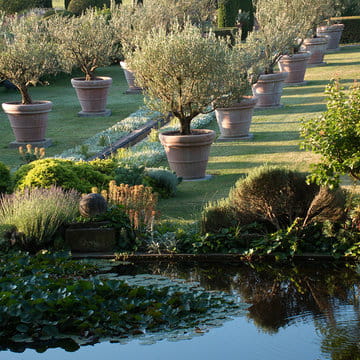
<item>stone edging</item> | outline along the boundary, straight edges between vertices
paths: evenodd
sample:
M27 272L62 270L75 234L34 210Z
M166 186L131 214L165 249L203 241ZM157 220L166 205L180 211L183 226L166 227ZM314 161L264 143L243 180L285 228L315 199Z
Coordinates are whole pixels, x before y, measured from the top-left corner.
M87 159L87 162L98 158L100 159L104 159L108 157L116 150L120 148L124 148L132 146L144 139L150 133L153 128L158 129L166 124L170 121L170 117L165 118L161 118L157 120L151 120L144 125L140 128L133 131L129 134L121 138L112 145L105 148L100 152Z
M234 264L260 260L275 260L275 255L257 256L248 257L238 254L125 254L103 253L93 253L73 253L72 257L76 259L92 258L101 259L115 259L121 261L127 261L135 263L147 263L163 261L164 262L200 262L208 263L212 262L217 263L221 262ZM330 255L315 254L307 253L309 254L296 255L291 258L292 260L311 261L335 261L334 257ZM338 260L350 262L355 261L356 258L341 256Z

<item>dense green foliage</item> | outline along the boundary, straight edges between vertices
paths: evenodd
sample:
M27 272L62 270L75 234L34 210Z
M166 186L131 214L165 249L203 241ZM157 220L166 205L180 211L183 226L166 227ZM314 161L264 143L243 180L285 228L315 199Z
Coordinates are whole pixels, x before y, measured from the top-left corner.
M127 184L131 186L136 185L140 185L141 183L142 185L145 168L144 166L127 165L123 166L120 166L115 169L115 176L114 178L117 184Z
M91 162L76 162L68 160L48 158L35 161L29 164L21 166L14 174L15 184L15 188L20 189L27 187L41 187L46 188L53 185L60 186L65 189L75 189L81 193L90 193L92 187L96 187L100 189L106 188L112 177L107 174L108 169L112 169L112 160L103 162L99 161Z
M10 175L10 171L8 167L4 164L1 161L0 164L0 196L1 194L1 193L5 193L10 187L10 179L11 179Z
M344 24L344 28L341 39L341 43L345 44L348 43L356 43L360 42L360 16L356 16L358 17L351 18L347 18L341 19L340 17L340 22Z
M238 14L238 11L240 7L240 1L238 0L220 0L218 3L218 27L231 27L235 26L236 19Z
M52 0L0 0L0 10L2 10L6 12L7 13L11 14L24 11L25 10L32 8L52 8Z
M340 175L348 174L355 180L360 180L360 127L359 123L360 113L360 87L356 84L346 93L340 85L339 81L333 81L326 87L327 103L327 110L318 117L304 121L302 127L303 147L321 155L320 163L313 165L310 180L315 181L320 184L334 187L339 185L340 179Z
M347 253L358 256L359 250L359 242L358 215L350 216L345 210L346 197L342 190L331 191L326 187L321 188L315 184L307 185L305 174L281 168L264 166L252 171L247 178L239 180L231 191L228 198L207 205L204 209L202 216L202 227L203 235L197 237L192 243L193 251L202 253L213 252L239 252L245 254L280 254L285 257L306 252L324 253L331 254L335 256Z
M339 16L355 16L359 15L360 17L360 4L358 0L340 0L338 7L339 7Z
M241 36L242 40L246 40L247 34L253 30L254 22L254 10L253 1L251 0L239 0L241 15L238 15L237 22L241 24L241 28L242 34Z
M91 342L104 338L116 338L136 334L197 326L214 310L226 306L225 312L238 311L240 307L233 299L224 295L193 288L189 291L182 290L174 283L161 287L150 287L131 286L120 280L95 277L85 278L91 271L95 273L97 269L69 259L63 255L40 254L34 257L29 257L22 253L11 255L3 255L0 260L0 338L5 338L9 341L49 341L62 337L81 336Z

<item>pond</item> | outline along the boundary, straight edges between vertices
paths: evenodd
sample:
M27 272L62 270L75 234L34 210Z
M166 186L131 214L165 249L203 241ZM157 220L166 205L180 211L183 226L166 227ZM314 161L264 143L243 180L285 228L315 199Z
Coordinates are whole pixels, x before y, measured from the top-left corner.
M176 359L232 359L237 358L247 360L301 360L307 359L314 360L326 359L343 360L360 360L360 266L352 265L311 262L289 266L264 263L255 265L190 264L120 265L116 267L117 276L131 283L140 283L144 281L164 282L164 277L189 282L191 287L195 282L208 291L225 292L238 300L243 305L241 311L228 317L217 316L217 320L198 327L175 332L137 336L122 339L118 342L106 341L84 346L67 346L38 349L23 348L1 351L0 360L34 360L42 359L51 360L115 358L131 360L145 358L149 360Z

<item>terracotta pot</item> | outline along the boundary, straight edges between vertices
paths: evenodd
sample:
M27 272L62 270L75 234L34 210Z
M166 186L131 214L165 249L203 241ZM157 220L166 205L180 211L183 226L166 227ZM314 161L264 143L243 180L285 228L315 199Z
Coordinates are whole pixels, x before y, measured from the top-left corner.
M77 114L80 116L107 116L111 115L111 110L106 109L106 105L107 101L108 91L112 83L112 79L109 77L98 77L93 80L87 81L83 78L75 78L71 79L71 85L75 88L82 110Z
M160 133L159 137L161 142L164 147L170 167L178 176L184 179L199 179L204 178L211 146L215 138L216 133L212 130L198 129L196 130L192 130L192 135L179 135L179 131L172 131Z
M252 134L249 133L249 131L253 114L253 110L258 100L256 97L246 97L238 103L235 103L230 106L226 108L219 108L215 110L215 113L221 134L220 140L233 140L240 139L238 140L248 139L252 138Z
M344 24L332 24L334 25L325 26L321 26L317 28L317 35L320 36L328 36L328 41L327 50L334 51L339 51L340 49L339 45L342 33L344 28Z
M13 147L29 144L45 147L51 145L51 141L45 138L48 120L48 114L52 108L52 102L48 101L38 101L31 104L22 104L18 102L13 102L3 103L2 107L5 113L7 114L16 139L16 142L9 144Z
M122 61L120 63L121 68L123 69L126 80L128 85L128 90L127 88L126 93L138 94L142 92L142 88L135 85L135 77L134 72L131 71L127 66L126 62Z
M284 82L285 84L296 85L305 85L306 83L304 79L308 60L311 54L308 52L301 52L296 54L288 55L284 55L280 58L279 63L279 67L282 72L287 72L288 75Z
M308 66L316 66L323 65L327 64L323 61L327 46L328 42L328 38L326 37L317 37L315 38L311 38L305 39L303 43L301 48L303 51L307 51L311 53L311 55L308 61Z
M256 108L274 108L281 107L280 101L282 93L284 80L285 80L288 74L285 72L279 72L272 74L261 74L256 84L254 84L252 88L253 94L258 100Z

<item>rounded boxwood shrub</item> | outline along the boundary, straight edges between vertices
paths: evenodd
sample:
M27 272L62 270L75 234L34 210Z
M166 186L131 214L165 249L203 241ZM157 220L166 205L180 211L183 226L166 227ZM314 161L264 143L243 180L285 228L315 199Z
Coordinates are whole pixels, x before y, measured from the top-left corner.
M239 179L230 191L228 198L214 204L210 204L204 208L202 215L202 227L205 232L217 232L224 228L232 226L242 226L254 223L271 232L287 228L300 218L304 226L316 221L323 222L327 220L335 223L343 220L346 198L344 192L340 189L332 191L328 188L319 186L315 184L307 184L306 174L284 168L272 166L265 166L254 169L246 178Z
M77 162L61 159L49 158L38 160L22 166L15 172L14 176L15 188L20 189L35 187L40 187L47 188L53 185L60 186L65 189L75 189L82 193L89 193L94 186L100 189L105 188L111 179L111 177L100 171L90 163L82 162Z
M306 182L306 175L302 173L284 168L269 166L264 166L253 170L249 174L245 179L241 179L236 182L235 187L229 192L229 202L239 213L248 214L255 218L256 220L265 222L277 229L290 226L297 217L304 218L314 197L319 190L319 186L314 184L308 185Z
M4 163L0 162L0 194L5 193L10 187L11 176L10 175L10 171L9 169Z
M152 187L154 192L158 193L160 197L164 198L175 197L177 190L177 185L181 182L181 178L178 178L176 174L168 170L161 168L147 168L144 174L143 183L144 185Z

